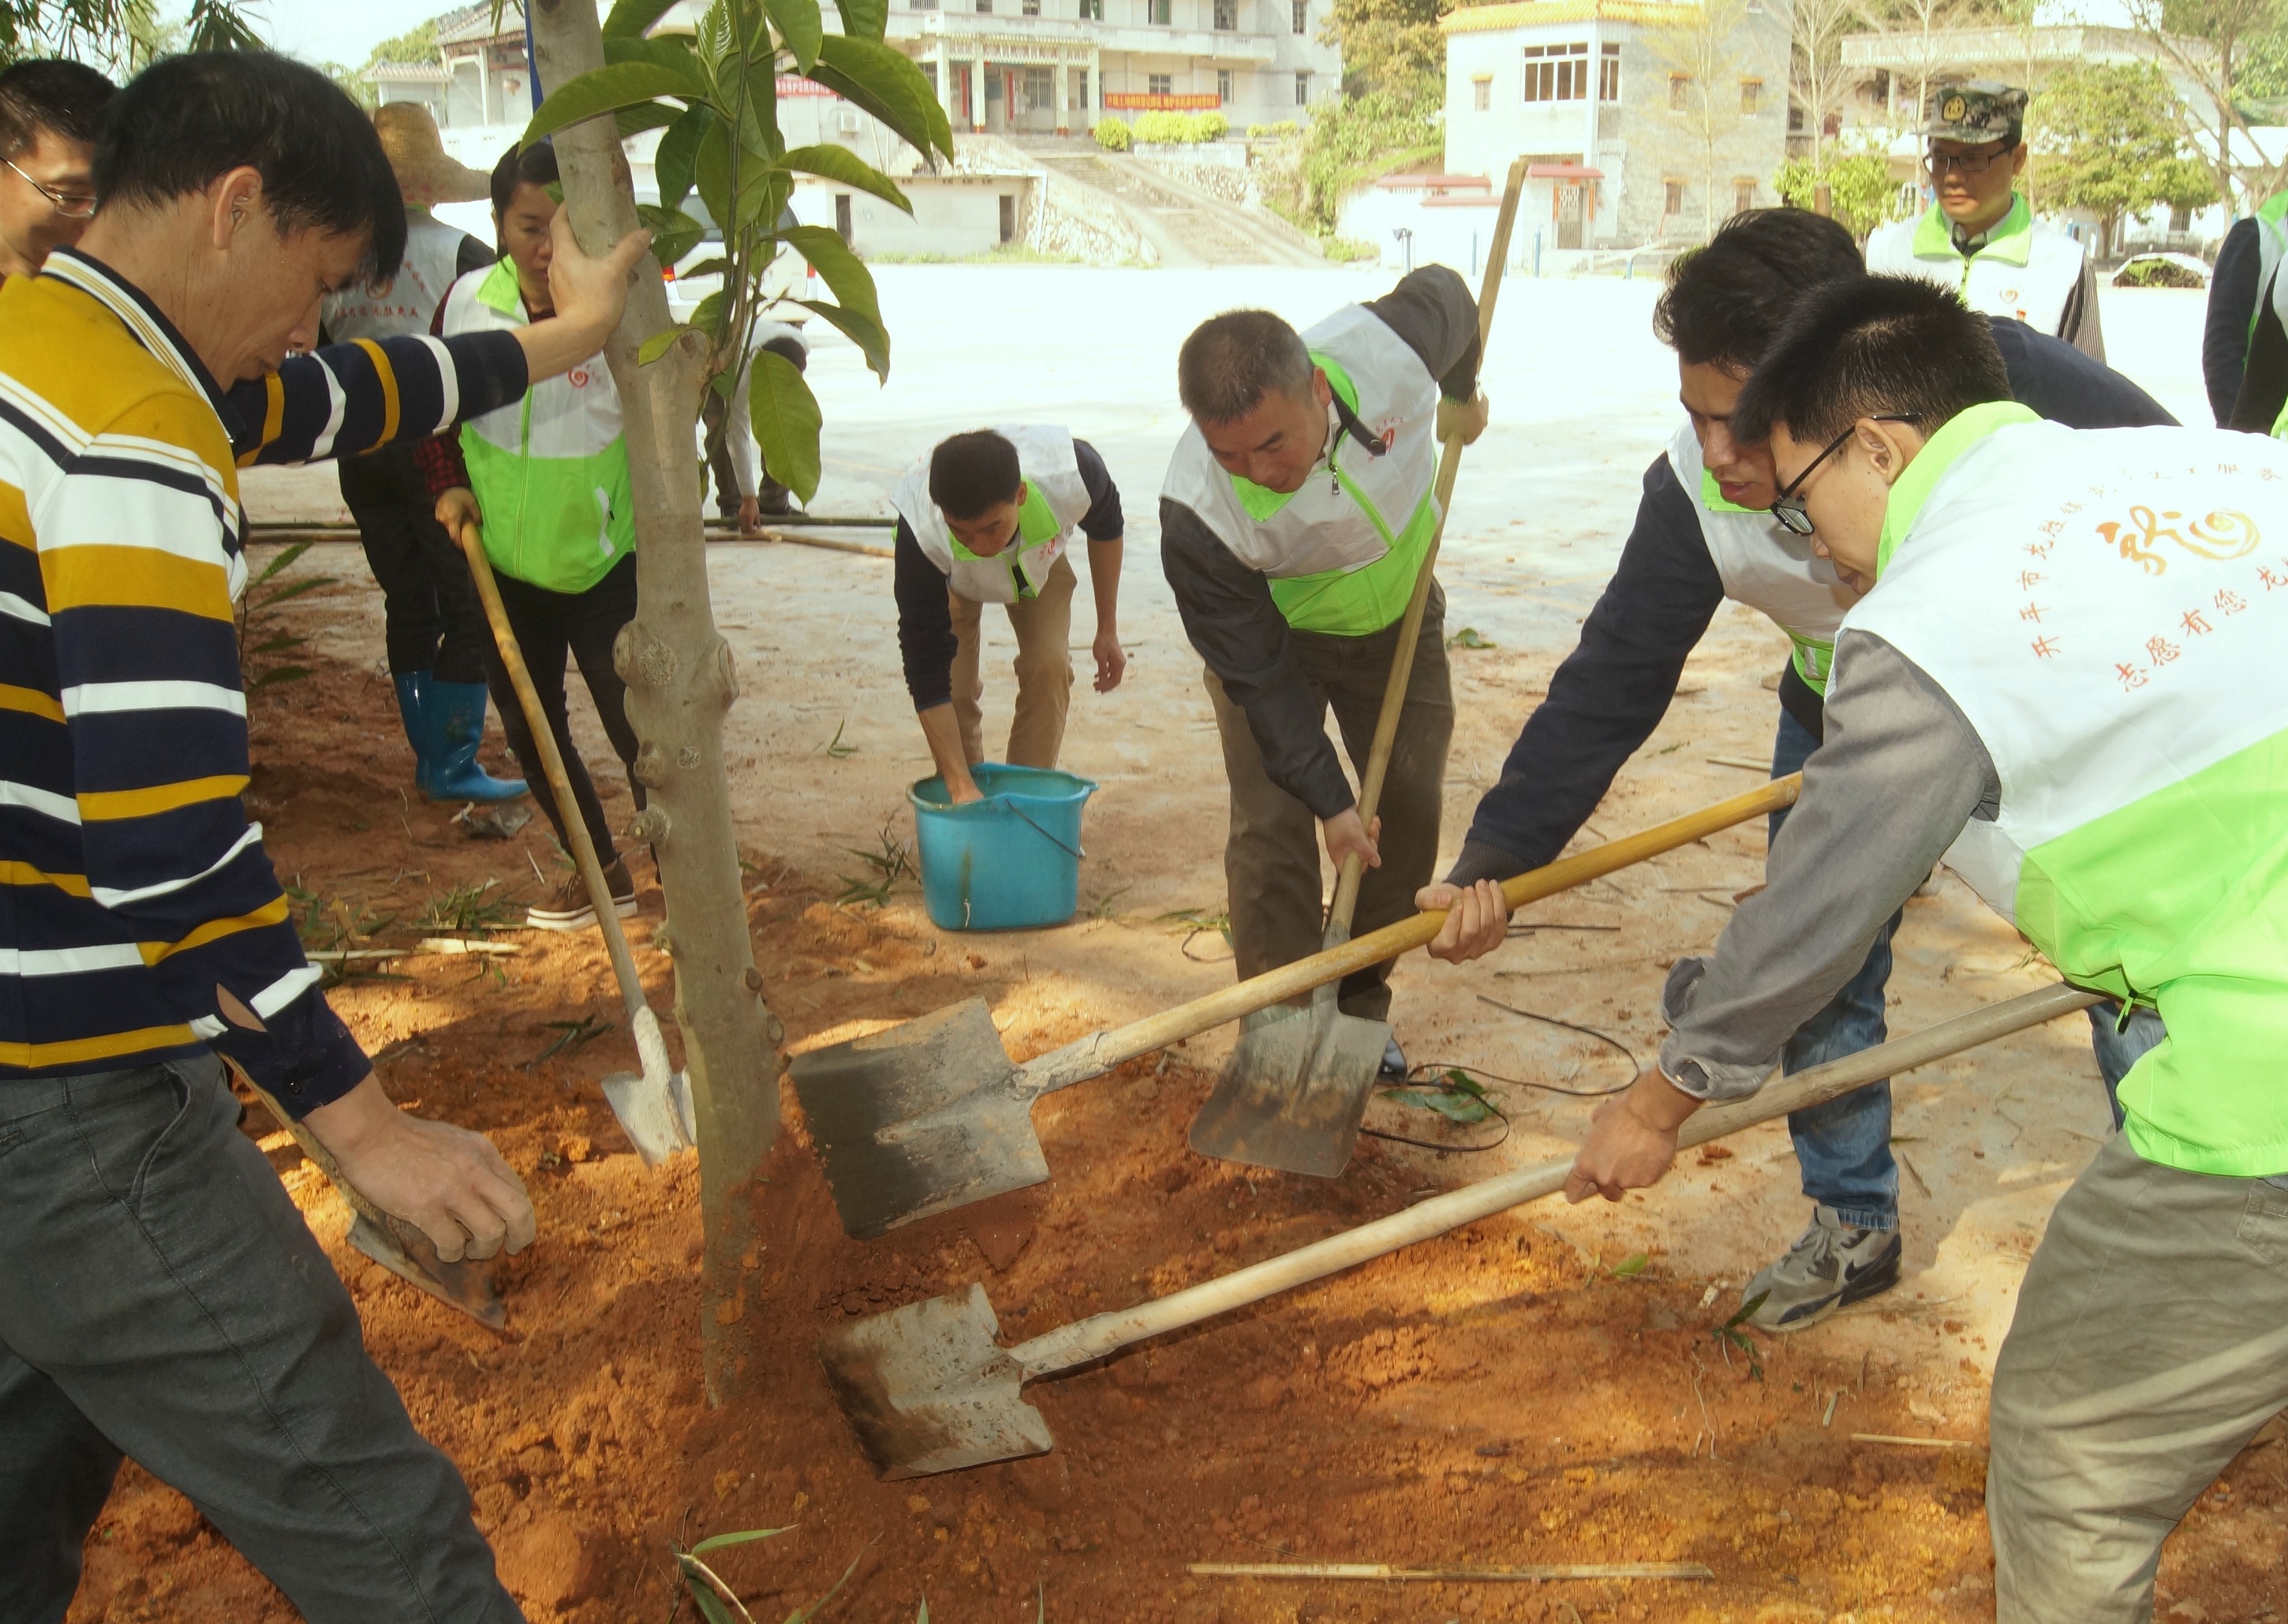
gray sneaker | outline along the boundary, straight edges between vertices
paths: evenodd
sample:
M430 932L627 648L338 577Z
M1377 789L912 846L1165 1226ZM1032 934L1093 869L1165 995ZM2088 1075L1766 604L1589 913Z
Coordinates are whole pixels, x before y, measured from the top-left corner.
M1903 1251L1897 1231L1862 1229L1845 1224L1832 1208L1815 1206L1813 1224L1785 1255L1757 1273L1743 1290L1744 1304L1762 1295L1763 1302L1744 1323L1768 1332L1792 1332L1816 1324L1840 1308L1893 1288L1898 1282Z

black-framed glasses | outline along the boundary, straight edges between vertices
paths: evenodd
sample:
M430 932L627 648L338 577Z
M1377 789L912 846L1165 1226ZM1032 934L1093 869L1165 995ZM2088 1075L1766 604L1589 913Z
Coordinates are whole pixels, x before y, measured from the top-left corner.
M0 159L0 163L4 163L47 201L56 214L66 218L89 218L96 212L99 200L95 196L60 193L35 179L9 160Z
M1950 170L1966 176L1984 173L1997 162L2006 156L2014 149L2006 144L1998 150L1991 152L1947 154L1933 152L1927 153L1921 162L1922 169L1934 178L1942 178Z
M1814 535L1814 526L1800 492L1813 472L1851 438L1856 429L1856 422L1839 435L1777 495L1769 510L1773 519L1791 534L1802 538ZM1917 423L1922 420L1922 413L1878 416L1868 420L1883 423Z

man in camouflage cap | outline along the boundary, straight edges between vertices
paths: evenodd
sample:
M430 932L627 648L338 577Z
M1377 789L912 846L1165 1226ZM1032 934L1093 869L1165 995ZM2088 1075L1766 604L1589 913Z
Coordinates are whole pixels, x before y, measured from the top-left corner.
M2013 183L2029 160L2022 127L2029 93L1993 80L1939 82L1931 91L1924 129L1927 147L1923 165L1932 188L1933 206L1912 222L1895 222L1879 228L1867 242L1867 266L1871 273L1919 275L1956 289L1970 306L1991 315L2008 317L2061 337L2101 361L2104 359L2094 267L2082 243L2063 231L2037 220Z

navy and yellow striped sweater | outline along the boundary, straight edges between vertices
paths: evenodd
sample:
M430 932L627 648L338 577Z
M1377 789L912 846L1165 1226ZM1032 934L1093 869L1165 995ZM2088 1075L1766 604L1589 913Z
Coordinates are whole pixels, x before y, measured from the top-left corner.
M331 349L226 397L163 315L139 292L86 256L59 251L40 275L0 285L0 1079L95 1072L148 1064L212 1047L236 1060L298 1114L341 1096L367 1073L366 1058L319 992L259 836L242 805L250 762L232 606L246 579L236 465L345 454L395 438L423 436L525 389L521 353L483 360L417 338ZM224 1018L226 999L260 1018L258 1033ZM232 400L261 402L262 422L242 422Z

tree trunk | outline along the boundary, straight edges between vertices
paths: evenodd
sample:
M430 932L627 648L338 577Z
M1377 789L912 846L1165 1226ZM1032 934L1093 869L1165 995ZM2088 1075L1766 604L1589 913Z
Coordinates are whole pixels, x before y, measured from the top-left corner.
M737 1391L753 1343L742 1326L756 1253L750 1200L777 1129L780 1025L763 1003L746 917L719 729L737 688L729 652L711 617L695 432L703 382L696 339L687 339L647 368L637 365L640 343L671 325L663 281L641 261L623 321L605 351L622 405L638 535L639 611L616 646L616 668L629 685L627 712L642 745L633 768L649 799L629 832L655 847L670 918L654 939L673 959L676 1007L698 1129L704 1251L702 1336L709 1402L719 1405ZM611 116L575 123L554 137L573 226L584 249L597 254L639 225L627 163ZM556 87L606 62L594 0L531 0L536 72L544 87Z

